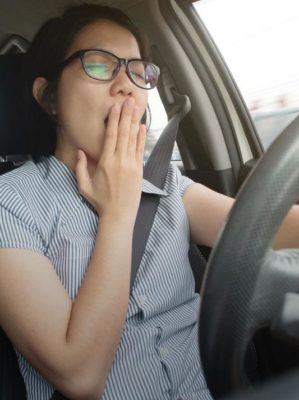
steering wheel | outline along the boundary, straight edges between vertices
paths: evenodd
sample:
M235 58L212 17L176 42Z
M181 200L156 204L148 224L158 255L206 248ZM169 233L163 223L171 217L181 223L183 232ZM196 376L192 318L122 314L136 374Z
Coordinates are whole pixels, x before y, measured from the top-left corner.
M299 287L299 251L294 249L274 251L271 246L273 238L289 209L299 199L299 117L297 117L275 141L258 163L240 190L235 203L212 251L205 274L201 291L202 295L199 319L200 332L199 337L200 353L206 379L212 395L216 399L245 385L244 360L248 344L258 328L274 325L282 327L281 322L292 306L299 310Z

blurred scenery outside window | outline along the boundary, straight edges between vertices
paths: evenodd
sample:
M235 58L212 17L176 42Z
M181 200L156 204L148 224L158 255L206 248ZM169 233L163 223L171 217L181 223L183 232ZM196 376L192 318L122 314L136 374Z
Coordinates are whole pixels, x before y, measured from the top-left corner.
M298 49L299 33L299 2L295 0L200 0L193 3L195 8L214 40L229 68L241 92L251 114L258 133L265 150L276 137L299 113L299 53Z

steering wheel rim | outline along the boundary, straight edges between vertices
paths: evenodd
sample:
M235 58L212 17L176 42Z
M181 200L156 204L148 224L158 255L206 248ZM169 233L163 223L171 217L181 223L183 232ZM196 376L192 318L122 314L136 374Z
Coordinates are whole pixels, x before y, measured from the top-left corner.
M299 268L294 270L289 264L289 257L283 253L273 251L271 245L274 235L289 209L299 199L299 117L297 117L275 141L256 166L242 186L235 203L213 249L207 267L201 290L202 295L199 319L200 332L199 337L200 352L205 376L212 395L216 398L242 387L246 381L243 367L247 346L257 327L269 325L278 314L286 291L299 291Z

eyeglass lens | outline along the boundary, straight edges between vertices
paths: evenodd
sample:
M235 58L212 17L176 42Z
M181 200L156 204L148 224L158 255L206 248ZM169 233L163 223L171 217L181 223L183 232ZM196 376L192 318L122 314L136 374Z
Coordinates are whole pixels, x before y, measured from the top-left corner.
M119 68L118 60L113 56L103 52L97 51L89 51L84 54L83 60L86 72L93 78L100 80L110 80L114 78L118 72ZM157 82L157 72L153 64L142 61L133 60L128 62L128 67L131 79L133 80L135 84L141 87L146 88L151 88L155 86Z

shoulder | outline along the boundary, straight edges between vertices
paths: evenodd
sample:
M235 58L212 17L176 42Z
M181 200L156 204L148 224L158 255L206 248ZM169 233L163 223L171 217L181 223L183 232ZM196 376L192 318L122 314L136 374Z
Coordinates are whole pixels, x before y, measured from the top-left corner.
M168 170L164 189L169 193L178 192L180 195L182 197L187 189L193 184L194 184L194 181L186 176L182 174L182 173L179 168L175 165L171 164Z
M32 187L40 185L42 181L42 178L39 170L36 165L33 161L27 161L21 166L15 169L0 176L0 187L4 189L7 188L14 188L17 192L21 192L30 186L32 189Z
M31 225L38 225L43 226L48 224L53 217L53 208L55 203L51 192L48 187L47 182L38 163L31 161L27 161L26 163L12 171L4 174L0 176L0 211L1 215L9 213L13 217L17 218Z
M19 167L15 169L0 176L0 203L2 206L8 201L13 203L21 200L22 198L24 203L34 197L34 193L37 192L37 188L41 186L41 182L40 175L36 167L35 163L31 161L27 161L26 163Z

